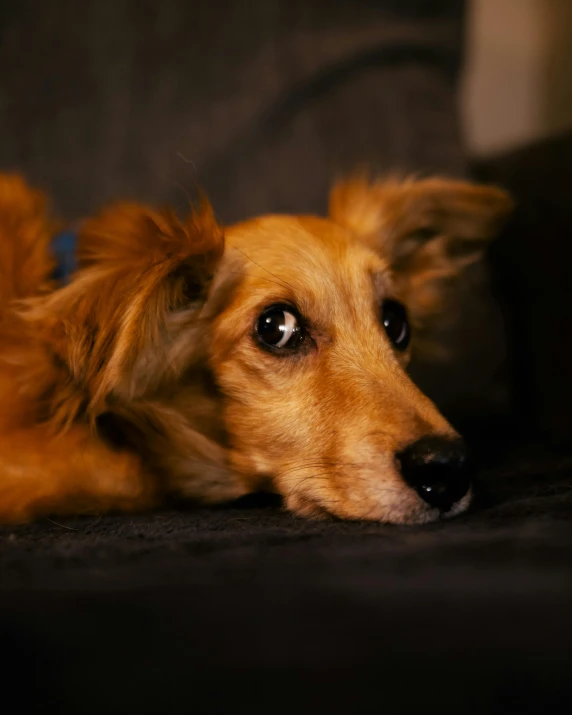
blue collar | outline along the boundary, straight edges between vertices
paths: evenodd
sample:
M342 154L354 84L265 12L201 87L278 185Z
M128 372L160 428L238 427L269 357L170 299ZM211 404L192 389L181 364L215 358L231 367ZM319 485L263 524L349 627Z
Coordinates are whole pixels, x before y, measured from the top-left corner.
M77 233L72 230L68 230L55 236L51 245L52 251L56 260L56 266L53 272L52 277L63 284L68 282L72 273L76 270L77 266L76 247L77 249Z

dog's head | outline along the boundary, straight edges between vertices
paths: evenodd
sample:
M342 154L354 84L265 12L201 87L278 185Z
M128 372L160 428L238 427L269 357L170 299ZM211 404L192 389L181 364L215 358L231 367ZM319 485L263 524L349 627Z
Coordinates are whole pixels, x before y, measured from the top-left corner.
M212 335L211 365L225 397L226 426L232 441L232 462L239 472L271 481L293 511L310 515L329 513L346 518L364 518L395 522L418 522L461 511L469 502L469 480L464 466L465 456L460 437L408 377L405 370L417 337L446 306L447 291L465 266L476 259L511 204L500 190L441 180L369 183L360 179L337 186L332 193L329 219L278 216L256 219L229 229L221 271L241 272L242 278L228 307L214 320Z
M471 499L461 438L408 377L406 369L417 336L433 315L442 311L446 286L478 255L511 205L505 194L496 189L439 180L370 183L358 179L337 186L331 196L330 218L267 216L226 229L226 243L208 208L182 223L172 215L131 206L112 209L86 225L82 239L82 269L71 285L53 294L48 312L57 318L59 341L56 352L68 368L70 393L59 401L88 413L95 421L110 415L151 458L170 489L210 502L271 486L295 513L394 522L422 522L463 510Z

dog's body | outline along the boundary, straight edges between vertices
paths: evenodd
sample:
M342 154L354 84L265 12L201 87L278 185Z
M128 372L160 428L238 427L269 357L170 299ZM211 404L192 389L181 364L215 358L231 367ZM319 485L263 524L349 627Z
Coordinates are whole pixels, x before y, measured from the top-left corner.
M221 230L207 205L182 222L171 213L128 204L114 206L81 227L78 252L79 269L67 286L53 285L50 244L56 229L45 213L42 198L14 176L0 180L0 522L23 521L43 514L145 509L160 505L169 496L206 503L224 502L263 488L280 492L288 508L302 515L417 523L462 511L470 500L469 483L458 468L463 458L455 431L407 376L409 327L401 304L406 304L415 341L425 336L431 318L443 311L444 285L476 256L511 206L501 190L438 180L372 182L357 180L338 186L332 194L330 218L267 216Z

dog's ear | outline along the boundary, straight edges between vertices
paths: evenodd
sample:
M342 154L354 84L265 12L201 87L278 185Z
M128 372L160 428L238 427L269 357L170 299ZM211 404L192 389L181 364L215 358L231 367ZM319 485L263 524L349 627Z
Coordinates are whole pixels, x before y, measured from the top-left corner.
M133 204L119 204L106 209L97 217L84 222L79 235L79 269L70 284L31 304L28 311L28 320L36 323L44 332L56 355L67 367L69 378L69 393L73 392L92 416L105 409L106 402L124 398L131 399L152 390L165 377L178 375L192 355L202 347L199 314L207 296L210 284L224 250L224 237L207 202L203 202L199 210L193 211L183 221L170 211L160 211ZM61 390L61 400L65 400L65 390Z
M0 174L0 312L13 300L17 300L38 294L52 288L50 277L54 267L54 262L50 252L50 240L59 228L59 223L52 218L49 204L44 194L31 186L20 175Z
M480 258L488 242L496 235L512 208L512 202L508 194L498 188L458 181L433 178L418 180L381 180L372 182L365 178L357 178L335 185L330 197L330 217L359 235L389 262L398 294L408 307L412 321L418 327L422 327L427 320L445 309L450 287L466 267Z

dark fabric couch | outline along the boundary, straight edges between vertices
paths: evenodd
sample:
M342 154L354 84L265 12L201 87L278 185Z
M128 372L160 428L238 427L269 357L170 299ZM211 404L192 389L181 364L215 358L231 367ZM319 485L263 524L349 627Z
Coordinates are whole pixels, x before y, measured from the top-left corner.
M20 169L51 192L60 211L72 219L119 195L181 203L196 180L205 186L225 220L266 210L321 210L331 176L365 159L382 169L401 168L478 176L513 189L519 204L514 220L491 253L492 285L500 309L491 308L482 272L474 276L476 294L467 304L472 359L459 360L476 388L464 393L465 378L434 366L419 366L429 390L454 385L444 406L473 405L464 421L476 461L478 499L474 509L456 520L420 527L304 521L285 514L273 500L247 500L230 508L46 521L0 531L0 683L6 711L74 713L383 712L528 713L567 712L572 704L570 639L572 634L572 452L569 439L571 331L566 269L569 250L572 140L565 136L473 168L458 138L455 91L462 56L464 3L426 0L234 3L106 1L84 2L20 0L1 6L0 28L0 169ZM484 328L490 340L483 355L475 347ZM506 324L506 347L498 325Z
M463 174L467 165L459 142L453 91L462 47L460 27L464 2L431 1L255 0L245 4L234 1L154 0L52 0L5 0L0 21L1 135L11 138L0 149L0 164L21 171L51 191L56 207L68 217L83 216L99 208L104 201L123 196L183 206L196 181L204 187L225 222L269 211L310 212L324 210L331 178L364 162L381 169L432 170Z

